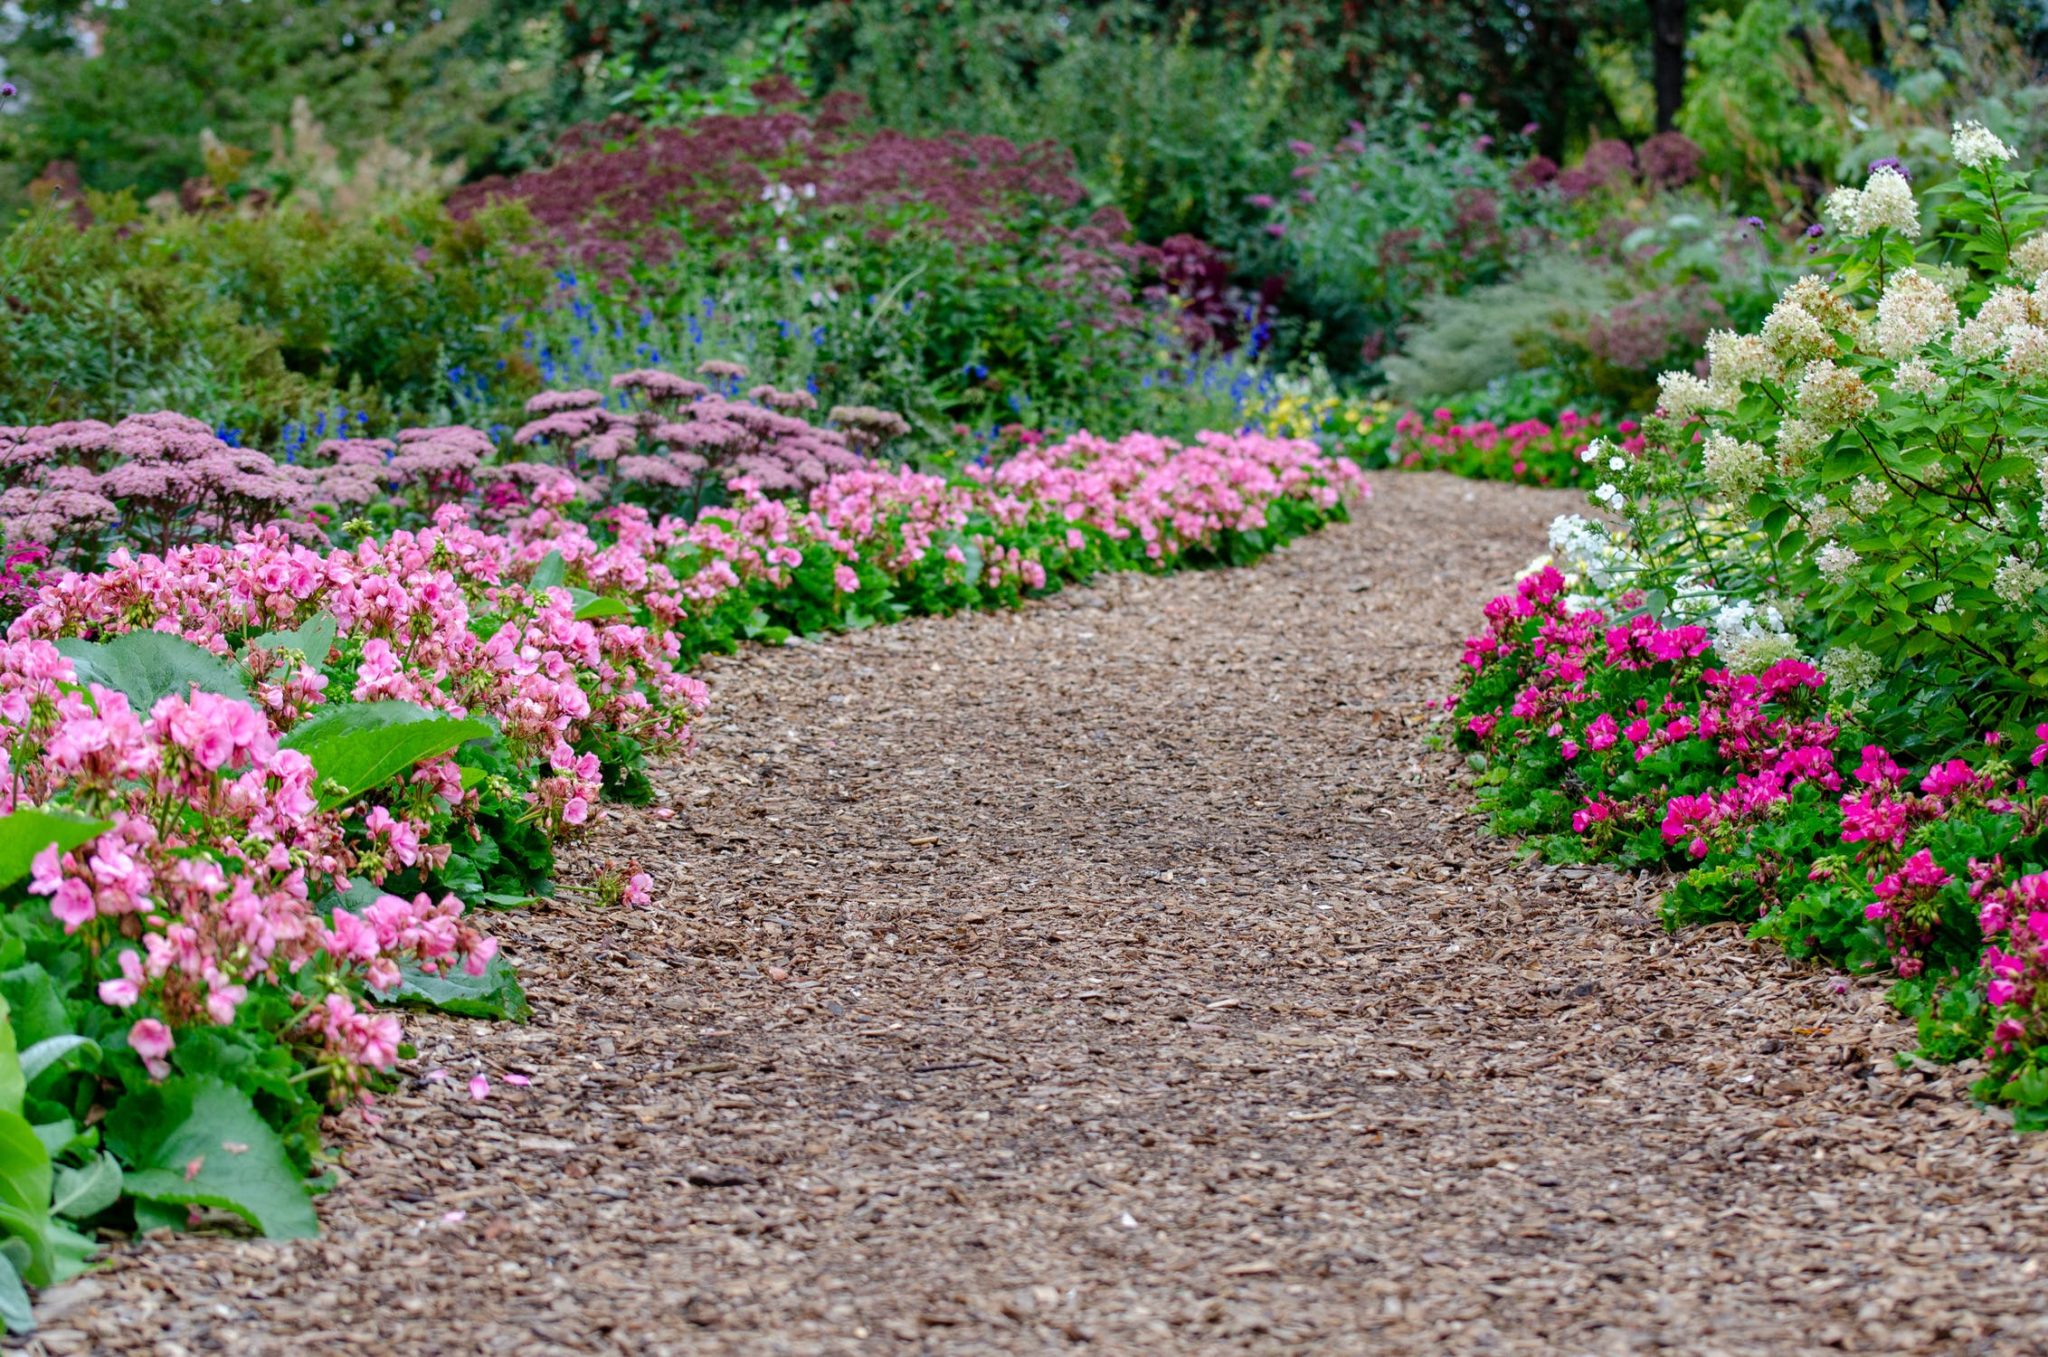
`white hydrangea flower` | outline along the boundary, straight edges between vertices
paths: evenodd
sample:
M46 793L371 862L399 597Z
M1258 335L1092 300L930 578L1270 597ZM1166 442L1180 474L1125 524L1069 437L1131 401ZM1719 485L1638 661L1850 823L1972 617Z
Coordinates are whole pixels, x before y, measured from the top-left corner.
M1820 496L1813 496L1800 503L1799 507L1807 522L1810 536L1823 536L1833 532L1847 520L1847 512Z
M1730 403L1728 392L1715 388L1691 372L1672 371L1661 374L1658 380L1660 392L1660 406L1668 417L1679 422L1705 411L1723 409Z
M1830 541L1822 546L1815 555L1816 566L1823 577L1835 583L1846 581L1861 559L1854 550L1836 542Z
M2048 232L2037 232L2023 240L2010 251L2009 263L2012 274L2038 288L2041 276L2048 273Z
M2015 324L2007 328L2002 336L2005 352L2002 366L2008 378L2014 382L2036 384L2048 377L2048 330L2032 324Z
M1604 606L1607 600L1631 586L1643 563L1603 525L1577 515L1561 515L1551 523L1549 541L1560 570L1573 580L1592 606Z
M1878 304L1875 335L1880 353L1895 359L1913 354L1954 326L1960 316L1957 305L1941 286L1911 268L1898 271L1889 279Z
M1921 232L1918 211L1906 178L1891 166L1882 166L1871 173L1863 190L1840 188L1830 195L1823 206L1823 216L1838 233L1851 238L1865 238L1882 229L1890 229L1909 239L1917 239Z
M1822 428L1840 428L1861 419L1872 411L1878 402L1875 395L1855 372L1824 359L1811 364L1801 376L1796 393L1796 401L1801 413Z
M1937 399L1946 392L1948 383L1925 362L1917 358L1901 363L1894 372L1893 389L1905 394Z
M1710 384L1718 388L1735 390L1750 382L1780 380L1783 374L1781 365L1769 344L1761 336L1745 335L1727 330L1718 330L1708 334L1706 351L1710 367Z
M2048 574L2034 564L2008 554L1994 575L1993 592L2002 600L2014 606L2030 603L2034 593L2048 583Z
M1820 320L1788 297L1776 303L1764 322L1760 339L1777 361L1788 368L1839 352L1836 343Z
M1826 442L1830 435L1830 431L1805 418L1793 417L1782 421L1775 435L1776 445L1782 461L1787 464L1797 463Z
M1982 169L2011 160L2017 154L1978 120L1954 125L1951 144L1953 157L1958 164L1974 169Z
M1730 500L1744 500L1761 486L1770 468L1768 452L1756 443L1739 441L1723 432L1707 436L1702 449L1702 469L1719 494Z
M1874 686L1882 677L1882 662L1873 654L1857 646L1844 644L1833 647L1825 654L1822 666L1829 678L1831 687L1838 693L1860 693Z
M1773 604L1737 598L1717 608L1709 615L1713 646L1722 662L1733 671L1748 673L1758 672L1783 659L1800 658L1796 640L1790 635L1780 609Z

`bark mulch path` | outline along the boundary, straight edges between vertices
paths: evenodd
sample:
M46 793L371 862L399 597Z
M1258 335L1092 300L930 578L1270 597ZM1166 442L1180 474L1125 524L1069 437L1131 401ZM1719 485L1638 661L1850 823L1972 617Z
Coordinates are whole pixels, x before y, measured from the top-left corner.
M660 775L674 818L625 812L563 866L571 882L603 856L638 855L664 882L654 909L606 912L564 902L498 921L536 1001L531 1027L415 1019L421 1056L379 1127L341 1130L347 1169L316 1242L146 1239L43 1304L49 1352L1141 1352L2012 1352L2048 1350L2036 1241L2048 1195L2048 1138L2021 1140L1960 1096L1969 1072L1897 1070L1906 1035L1871 987L1787 963L1723 928L1669 937L1655 924L1653 884L1526 863L1483 831L1428 731L1462 637L1568 498L1438 477L1384 477L1362 517L1250 570L1114 580L1015 614L927 621L719 662L701 752ZM479 1069L497 1086L476 1104L463 1085Z

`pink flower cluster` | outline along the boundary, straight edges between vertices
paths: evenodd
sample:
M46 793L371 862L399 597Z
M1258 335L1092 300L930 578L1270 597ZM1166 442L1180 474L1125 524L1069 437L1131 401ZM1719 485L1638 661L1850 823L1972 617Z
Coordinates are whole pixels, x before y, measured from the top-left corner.
M401 959L429 968L455 960L480 971L496 948L466 923L452 898L437 909L432 927L382 927L344 947L314 906L319 895L358 872L380 880L388 865L364 848L380 823L388 833L418 831L382 807L322 811L314 793L314 768L304 754L278 747L271 723L246 703L204 691L164 697L141 717L122 694L93 683L79 688L73 664L44 639L0 642L0 812L57 805L110 822L107 831L68 853L53 842L34 857L27 885L63 927L95 953L110 955L115 973L98 985L98 998L119 1010L143 1010L130 1028L130 1045L158 1074L184 1025L232 1023L253 986L280 986L310 963L336 979L352 971L379 985L395 982ZM339 1068L353 1071L372 1048L358 1043L333 1051Z
M1571 410L1560 411L1553 424L1533 418L1502 426L1488 419L1462 423L1449 408L1437 408L1426 421L1419 411L1406 411L1396 420L1394 440L1387 454L1394 465L1410 469L1442 468L1470 474L1549 485L1574 483L1582 474L1581 452L1603 431L1599 415L1583 416ZM1622 421L1617 430L1623 437L1622 448L1632 454L1642 451L1643 440L1634 421Z

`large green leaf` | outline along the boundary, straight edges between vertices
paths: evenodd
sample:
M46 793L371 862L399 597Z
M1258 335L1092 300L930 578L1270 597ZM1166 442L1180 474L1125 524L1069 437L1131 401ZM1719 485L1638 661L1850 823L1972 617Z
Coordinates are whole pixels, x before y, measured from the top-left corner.
M458 1016L525 1022L531 1015L530 1006L513 968L500 956L494 956L482 976L470 976L457 965L437 975L424 974L411 960L401 962L401 981L392 991L373 992L381 1003L430 1008Z
M27 1058L26 1049L51 1038L70 1035L75 1025L52 976L38 963L28 962L0 973L0 995L5 997L17 1047L23 1048L22 1059L25 1075L32 1080L33 1075L26 1072Z
M9 1332L20 1334L32 1332L34 1325L30 1302L14 1258L4 1251L0 1251L0 1321Z
M295 630L265 633L251 638L248 643L252 647L273 651L287 651L297 653L316 671L325 664L339 630L339 620L331 613L323 611L314 615Z
M343 705L296 726L280 743L307 755L317 771L323 807L330 808L379 785L426 759L450 752L470 740L492 736L492 726L473 718L457 718L406 702L390 700Z
M111 1207L121 1196L123 1176L117 1161L110 1155L102 1153L83 1168L59 1166L56 1171L52 1194L51 1209L53 1214L77 1220L85 1220Z
M49 1285L59 1279L65 1267L59 1256L59 1243L49 1211L53 1182L51 1158L41 1139L27 1121L17 1113L0 1111L0 1230L23 1244L28 1252L21 1270L23 1277L34 1285ZM65 1255L77 1253L66 1240Z
M131 1094L117 1105L104 1123L108 1146L130 1166L123 1183L130 1195L162 1205L203 1206L231 1211L271 1237L306 1237L317 1233L317 1221L303 1180L293 1168L279 1139L256 1111L247 1095L215 1076L187 1076Z
M27 1081L18 1057L16 1039L5 1000L0 998L0 1112L21 1113L25 1099Z
M112 827L111 822L90 818L67 811L29 808L16 810L0 818L0 888L29 875L34 857L53 842L62 854L90 841Z
M249 698L244 679L232 663L181 637L149 630L125 633L101 644L67 637L56 642L57 649L72 660L79 684L93 683L123 692L136 712L145 713L166 695L188 696L194 687L247 702Z
M20 1053L20 1069L26 1081L32 1085L46 1073L58 1073L94 1066L101 1054L101 1048L92 1039L74 1034L46 1037Z
M575 605L574 617L578 620L600 620L606 618L631 615L632 608L623 601L612 597L602 596L581 588L571 588L572 600Z
M566 564L560 552L552 551L539 562L531 579L529 588L535 593L551 588L562 586L566 577Z

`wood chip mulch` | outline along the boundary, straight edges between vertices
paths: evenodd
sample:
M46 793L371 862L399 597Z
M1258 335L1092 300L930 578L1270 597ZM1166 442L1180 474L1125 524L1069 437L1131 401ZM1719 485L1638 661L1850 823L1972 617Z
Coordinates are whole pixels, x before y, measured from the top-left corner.
M118 1247L109 1269L44 1296L36 1347L55 1353L1512 1352L1516 1353L2048 1351L2038 1235L2048 1203L2048 1138L2020 1138L1962 1096L1970 1071L1897 1068L1909 1038L1873 985L1790 963L1725 928L1668 936L1654 920L1656 882L1527 863L1473 817L1453 759L1429 749L1430 707L1453 683L1457 643L1575 497L1427 476L1382 476L1363 515L1250 570L1110 580L1013 614L930 620L718 662L701 751L658 775L672 817L622 811L563 864L566 883L634 855L662 882L653 908L603 911L565 900L496 922L535 999L531 1026L415 1018L420 1055L377 1126L338 1125L346 1166L313 1242L157 1237ZM465 1089L479 1070L495 1085L480 1104Z

